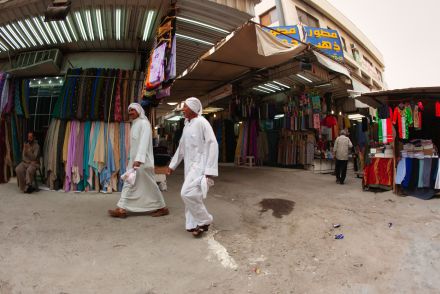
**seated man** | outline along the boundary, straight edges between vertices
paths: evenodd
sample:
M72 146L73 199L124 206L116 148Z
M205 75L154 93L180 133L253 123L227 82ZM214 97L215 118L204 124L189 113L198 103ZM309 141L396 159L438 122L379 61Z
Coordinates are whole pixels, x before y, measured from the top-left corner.
M34 138L34 132L29 132L27 136L28 140L24 143L22 157L22 161L15 169L17 176L18 183L21 191L27 193L31 193L34 191L34 187L32 186L37 168L39 168L39 153L40 147L37 142Z

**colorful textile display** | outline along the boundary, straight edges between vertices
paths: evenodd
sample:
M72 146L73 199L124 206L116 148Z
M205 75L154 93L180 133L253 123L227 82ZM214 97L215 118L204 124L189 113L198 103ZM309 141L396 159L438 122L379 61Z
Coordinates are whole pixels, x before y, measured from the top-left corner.
M142 97L142 88L143 72L114 69L90 68L88 69L69 69L67 73L66 78L53 112L53 117L62 119L86 121L88 120L93 121L98 120L115 122L128 121L128 115L125 110L130 103L139 101Z
M378 108L376 115L376 117L378 124L378 131L379 141L382 143L387 144L393 142L392 116L393 114L391 107L387 107L384 111L382 107L382 114ZM384 115L384 112L387 112L388 110L388 115Z
M417 131L418 130L422 129L422 113L424 109L422 102L418 102L414 107L413 114L413 121L414 127Z
M292 165L309 165L313 164L316 141L314 132L308 131L294 131L283 129L281 132L281 136L279 141L278 158L278 163L285 166Z
M413 122L412 113L411 109L409 105L405 105L401 104L395 108L393 115L393 124L398 126L399 137L402 139L409 139L409 126L414 123Z
M53 119L48 130L43 152L47 183L50 188L55 190L62 189L66 191L80 191L97 190L101 187L105 191L120 191L122 186L119 176L125 173L128 162L129 139L130 123L107 123L99 121L88 121L84 122L76 121L64 121L57 119Z
M385 158L372 158L370 164L366 165L364 168L363 183L364 187L381 188L387 190L391 190L393 183L393 159Z

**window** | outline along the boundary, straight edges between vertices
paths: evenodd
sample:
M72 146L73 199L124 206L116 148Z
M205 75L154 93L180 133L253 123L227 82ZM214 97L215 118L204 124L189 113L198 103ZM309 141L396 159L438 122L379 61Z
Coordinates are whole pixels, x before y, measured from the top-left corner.
M341 36L341 40L343 48L344 51L347 52L346 42L344 38Z
M358 63L362 63L359 51L358 50L354 44L351 44L351 48L353 57Z
M45 133L50 123L52 113L57 99L60 93L62 86L62 84L41 85L35 85L35 83L32 83L29 88L29 108L30 118L28 121L28 129L33 130L37 133Z
M296 8L297 10L298 18L300 22L301 23L308 26L313 27L319 27L319 22L316 18L304 11L298 8Z
M379 81L383 82L382 78L382 74L380 70L376 67L375 70L376 68L376 73L379 80Z
M369 67L373 67L373 63L367 58L364 56L363 57L364 61L368 64L371 66Z
M274 8L260 15L260 23L265 26L269 26L276 22L278 19L276 8Z

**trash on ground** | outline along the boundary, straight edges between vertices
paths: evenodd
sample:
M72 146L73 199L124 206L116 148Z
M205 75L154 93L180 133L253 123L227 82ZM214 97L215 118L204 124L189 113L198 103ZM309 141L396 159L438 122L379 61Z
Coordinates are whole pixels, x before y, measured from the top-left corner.
M335 228L337 228L341 227L341 224L333 224L334 229Z
M342 234L337 234L336 236L335 234L335 239L344 239L344 235Z

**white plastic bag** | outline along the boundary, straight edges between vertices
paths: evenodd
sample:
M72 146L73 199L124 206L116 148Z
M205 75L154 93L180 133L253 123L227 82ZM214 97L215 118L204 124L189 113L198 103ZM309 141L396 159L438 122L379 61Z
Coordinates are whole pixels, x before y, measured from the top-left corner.
M130 185L134 185L136 178L136 172L137 168L132 168L128 170L122 175L121 174L121 179L125 182L126 182Z

